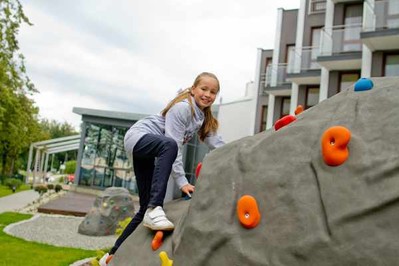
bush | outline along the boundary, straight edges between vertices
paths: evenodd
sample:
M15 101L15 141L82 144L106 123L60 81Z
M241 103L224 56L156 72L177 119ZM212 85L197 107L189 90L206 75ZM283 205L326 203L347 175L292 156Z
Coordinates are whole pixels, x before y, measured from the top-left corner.
M47 184L47 188L50 190L53 190L54 189L54 185L52 184Z
M35 191L39 193L41 195L42 195L48 191L48 188L46 186L42 185L39 185L35 187L34 190Z
M62 190L62 185L58 184L55 185L55 190L57 193Z
M116 235L119 236L121 235L126 227L130 222L132 219L131 217L127 217L127 218L121 221L119 221L115 232Z
M91 260L90 262L92 266L99 266L99 260L108 252L105 250L97 250L96 253L96 257Z
M65 164L65 173L67 174L71 174L75 173L77 162L74 160L70 161L67 161Z
M18 179L14 178L8 178L7 180L6 178L4 184L14 191L18 189L22 184L22 181Z
M65 179L65 176L61 176L58 181L60 183L64 183Z

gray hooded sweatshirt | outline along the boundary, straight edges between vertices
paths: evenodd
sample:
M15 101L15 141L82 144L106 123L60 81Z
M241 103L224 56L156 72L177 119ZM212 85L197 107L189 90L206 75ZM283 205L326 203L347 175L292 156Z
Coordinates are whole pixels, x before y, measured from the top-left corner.
M160 114L148 116L134 124L127 132L124 139L124 144L126 152L131 156L133 152L134 147L139 140L146 134L164 135L175 140L178 146L178 155L173 165L171 174L180 189L188 183L183 167L182 154L182 148L198 131L201 127L204 121L204 113L195 103L194 97L191 98L194 108L194 118L192 115L191 107L187 99L177 103L169 109L165 117ZM211 150L222 146L224 143L220 137L214 132L206 137L204 141L205 143Z

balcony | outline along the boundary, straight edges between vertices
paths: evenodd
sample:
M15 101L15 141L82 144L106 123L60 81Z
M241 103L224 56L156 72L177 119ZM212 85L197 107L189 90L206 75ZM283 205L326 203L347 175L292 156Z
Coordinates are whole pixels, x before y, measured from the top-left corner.
M345 3L361 2L363 2L363 0L356 0L358 1L354 0L332 0L332 1L334 4Z
M363 28L363 32L361 34L361 38L364 44L372 51L381 50L379 51L398 49L399 47L399 0L393 0L373 1L367 0L364 5L365 9L365 24Z
M312 47L303 47L299 49L294 49L293 54L294 54L293 58L293 62L289 63L294 67L289 68L288 71L287 80L295 83L299 85L304 84L319 84L320 82L321 68L317 61L317 57L319 56L320 52L320 47Z
M324 13L326 10L326 0L310 0L309 3L309 9L308 13L311 14Z
M352 24L348 25L339 25L329 28L323 28L321 33L320 54L317 61L320 65L330 70L342 70L359 69L361 66L361 60L362 42L360 38L360 33L362 28L362 24Z
M291 84L287 80L287 69L289 65L290 64L284 63L278 63L280 64L272 65L274 64L269 64L266 69L266 73L262 74L261 75L261 84L263 84L263 94L270 93L268 92L275 91L280 91L284 96L286 93L286 89L290 93L291 88Z

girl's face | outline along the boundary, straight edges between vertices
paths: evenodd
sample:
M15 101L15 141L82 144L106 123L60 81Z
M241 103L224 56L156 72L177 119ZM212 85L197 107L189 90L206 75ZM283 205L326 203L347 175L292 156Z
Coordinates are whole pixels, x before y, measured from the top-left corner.
M202 110L207 107L211 106L215 100L218 92L219 90L219 85L217 80L211 77L205 76L201 78L201 79L197 86L193 86L191 90L191 92L194 98L196 103L200 108Z

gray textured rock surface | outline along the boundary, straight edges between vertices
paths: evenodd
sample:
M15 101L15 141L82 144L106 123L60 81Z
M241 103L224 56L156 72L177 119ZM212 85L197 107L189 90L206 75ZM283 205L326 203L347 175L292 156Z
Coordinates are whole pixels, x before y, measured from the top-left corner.
M151 250L152 232L141 226L129 237L116 253L111 265L160 265L159 252L165 250L176 266L187 265L386 265L398 265L399 231L399 78L373 78L374 88L368 91L354 92L352 87L300 114L295 122L277 131L272 130L234 142L212 152L205 158L195 193L190 201L174 201L165 206L167 214L176 225L174 233L168 236L160 249L156 251ZM349 159L343 164L336 167L327 166L322 159L320 142L323 131L336 124L350 129L352 135L349 145ZM257 201L262 218L258 226L252 229L244 229L237 218L236 207L238 199L245 194L253 196Z
M100 196L97 197L92 208L78 227L78 232L85 235L99 236L110 235L114 234L119 222L134 215L135 211L132 197L127 189L119 187L111 187L103 191Z

